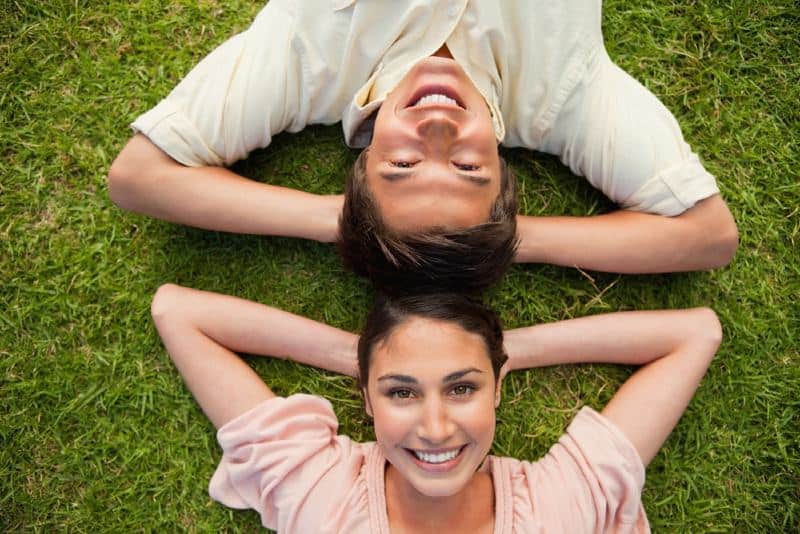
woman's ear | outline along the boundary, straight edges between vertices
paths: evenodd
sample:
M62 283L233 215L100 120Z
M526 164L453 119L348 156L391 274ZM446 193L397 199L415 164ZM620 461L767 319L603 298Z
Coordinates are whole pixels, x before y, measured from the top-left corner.
M373 418L373 412L370 401L368 393L366 389L367 388L362 388L362 394L364 399L366 414L371 418Z

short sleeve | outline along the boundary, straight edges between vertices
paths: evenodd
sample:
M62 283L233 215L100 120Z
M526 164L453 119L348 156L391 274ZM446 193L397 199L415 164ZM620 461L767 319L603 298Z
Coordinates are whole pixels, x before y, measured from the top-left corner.
M294 395L287 398L275 397L264 402L220 428L216 436L224 453L209 485L209 493L212 498L231 508L251 508L261 514L263 526L283 532L322 532L341 521L342 509L363 506L366 511L366 491L356 485L364 460L360 445L336 434L338 423L329 401L310 395Z
M586 177L591 184L624 209L670 216L679 215L701 200L719 192L715 178L705 170L698 157L685 141L675 118L654 95L611 61L604 49L599 49L591 58L585 74L568 96L542 141L541 150L555 154L575 173Z
M131 126L134 130L143 134L174 159L187 166L228 165L247 156L250 151L268 146L273 135L289 127L300 106L301 66L292 49L291 43L294 25L293 17L271 1L260 13L248 30L229 39L209 54L156 106L136 119Z
M549 532L595 532L634 533L649 532L649 527L641 500L641 492L644 484L645 470L637 451L625 436L609 420L586 406L577 415L563 436L540 461L533 463L520 462L519 472L512 483L515 505L516 527L525 532L526 520Z

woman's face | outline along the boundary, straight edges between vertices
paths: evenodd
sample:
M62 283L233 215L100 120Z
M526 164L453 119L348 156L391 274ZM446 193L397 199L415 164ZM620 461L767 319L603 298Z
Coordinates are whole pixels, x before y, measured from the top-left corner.
M385 223L395 230L407 231L424 230L432 227L463 228L488 221L491 208L500 191L500 162L491 114L484 98L457 63L450 58L428 57L416 63L384 101L377 115L366 166L368 183Z
M453 323L427 319L411 318L396 328L385 341L374 347L365 395L368 413L374 418L375 431L378 443L390 464L415 491L427 497L443 497L455 495L466 486L488 453L493 441L495 426L495 406L499 398L489 356L480 336L467 332Z

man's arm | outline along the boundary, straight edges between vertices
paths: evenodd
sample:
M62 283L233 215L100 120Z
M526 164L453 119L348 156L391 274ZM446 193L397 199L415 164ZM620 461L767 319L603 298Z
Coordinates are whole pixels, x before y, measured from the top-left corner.
M651 273L702 270L725 266L731 261L738 246L738 234L735 222L726 204L718 194L700 202L680 215L673 217L623 210L592 217L540 217L518 216L518 232L521 240L516 258L516 262L536 262L601 271L624 273Z
M225 168L213 166L187 167L172 159L143 135L137 134L128 143L113 163L109 173L109 194L114 203L125 209L169 221L206 229L232 232L306 238L324 242L335 242L338 230L338 220L343 200L341 195L318 195L261 183L241 177Z

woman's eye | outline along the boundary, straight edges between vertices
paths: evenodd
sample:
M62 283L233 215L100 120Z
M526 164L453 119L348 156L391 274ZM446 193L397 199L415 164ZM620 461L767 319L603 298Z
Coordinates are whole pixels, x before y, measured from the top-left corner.
M397 399L409 399L413 397L413 391L406 389L396 389L389 392L389 397Z
M465 164L454 163L455 167L462 171L476 171L481 167L477 165Z
M413 167L415 163L414 162L406 161L393 161L391 162L392 166L400 168L409 168Z
M474 391L475 387L469 384L460 384L453 387L452 392L455 396L463 396L468 395Z

